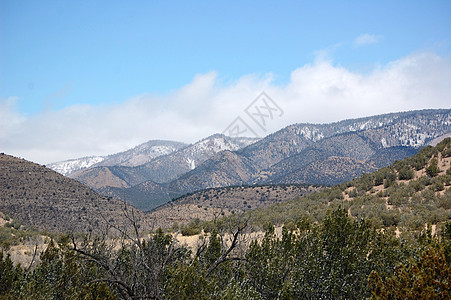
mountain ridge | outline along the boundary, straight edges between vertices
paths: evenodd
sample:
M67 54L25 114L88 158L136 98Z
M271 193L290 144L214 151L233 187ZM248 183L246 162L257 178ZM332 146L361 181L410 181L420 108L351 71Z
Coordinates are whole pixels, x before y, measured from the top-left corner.
M346 120L330 124L314 125L310 128L305 124L294 124L269 135L256 143L232 153L220 152L196 168L168 183L158 186L154 191L143 183L134 186L128 189L123 189L119 195L117 189L105 189L105 194L127 201L139 201L142 209L146 210L187 193L213 187L256 183L263 184L298 184L302 183L335 184L346 181L365 172L371 172L382 166L391 164L395 159L402 159L404 154L413 154L428 141L445 134L451 132L451 110L427 110L388 114L351 120ZM288 167L279 175L271 179L272 168L285 159L297 160L305 149L316 150L316 158L300 165L298 170L309 164L309 168L302 173L295 175L293 167ZM314 174L319 170L327 171L327 169L336 171L336 175L318 176ZM343 173L339 166L347 166L347 174ZM143 204L150 199L152 200L147 207ZM291 161L291 165L298 165ZM332 134L333 130L339 133ZM356 130L346 132L343 130Z
M161 140L151 140L124 151L104 156L89 156L76 159L72 159L48 164L48 167L66 176L69 176L75 172L97 166L114 166L118 165L127 166L135 166L143 164L157 157L171 153L187 146L185 144L180 142Z
M207 188L245 184L309 183L326 184L336 184L363 173L373 171L407 155L413 154L428 142L451 131L451 109L436 109L384 114L324 124L299 123L290 125L240 149L216 149L221 151L212 151L209 156L199 161L189 161L187 156L173 157L183 152L185 148L155 159L144 165L132 168L122 167L107 167L109 172L118 178L117 183L113 185L104 180L102 184L94 185L99 176L93 174L85 178L76 175L76 179L96 188L100 193L137 204L141 208L147 210L184 194ZM327 171L335 170L337 176L331 175L319 177L314 174L316 169ZM340 166L345 167L348 174L341 172Z
M214 134L195 143L182 148L169 154L160 156L144 164L135 167L117 166L96 167L71 174L71 177L89 185L94 188L117 187L130 187L141 183L148 180L160 183L168 182L188 172L217 153L224 150L237 150L258 140L254 138L235 138L227 137L221 134ZM117 185L99 184L93 185L92 182L99 179L98 171L107 170L114 176L118 177L120 182L125 182L126 184ZM104 178L106 182L112 178Z

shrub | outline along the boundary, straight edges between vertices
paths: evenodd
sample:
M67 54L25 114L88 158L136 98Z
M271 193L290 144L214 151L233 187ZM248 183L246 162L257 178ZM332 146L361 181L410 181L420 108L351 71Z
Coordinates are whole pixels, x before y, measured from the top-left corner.
M414 176L414 172L409 166L405 165L399 171L399 172L398 176L399 180L409 180L413 178Z
M182 228L181 233L184 236L190 236L198 234L200 234L202 230L201 224L199 219L194 219L196 220L192 221L187 225Z
M432 159L429 165L426 169L426 173L431 177L433 177L437 176L440 171L440 170L437 164L438 164L438 162L436 158Z

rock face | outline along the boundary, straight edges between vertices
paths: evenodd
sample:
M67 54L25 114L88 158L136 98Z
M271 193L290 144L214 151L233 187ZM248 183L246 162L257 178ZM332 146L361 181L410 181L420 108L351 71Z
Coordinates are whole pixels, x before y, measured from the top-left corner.
M45 167L28 161L7 155L1 153L0 158L0 210L15 219L21 221L25 225L52 232L78 232L101 231L110 221L119 226L128 222L123 214L126 203L100 195L88 187L76 181ZM143 213L134 209L137 217L143 217Z
M388 114L343 121L327 124L293 124L258 141L250 141L247 147L245 142L237 146L237 141L220 135L213 136L168 155L159 157L143 165L136 167L115 166L103 168L91 168L89 172L78 173L73 177L97 189L102 194L116 197L134 204L143 209L148 210L187 193L208 188L247 184L334 184L346 181L360 175L390 164L394 161L416 153L418 149L435 139L451 132L451 110L427 110Z

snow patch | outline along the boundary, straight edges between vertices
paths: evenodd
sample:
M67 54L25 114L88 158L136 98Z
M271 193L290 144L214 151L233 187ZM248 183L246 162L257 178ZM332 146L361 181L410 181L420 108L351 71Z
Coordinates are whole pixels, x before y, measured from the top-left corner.
M99 156L95 156L91 157L88 157L77 159L60 162L50 164L48 167L53 170L61 174L66 176L75 171L78 170L91 167L93 165L101 162L106 158Z
M187 158L186 161L188 164L191 170L195 169L196 167L195 160L190 158Z

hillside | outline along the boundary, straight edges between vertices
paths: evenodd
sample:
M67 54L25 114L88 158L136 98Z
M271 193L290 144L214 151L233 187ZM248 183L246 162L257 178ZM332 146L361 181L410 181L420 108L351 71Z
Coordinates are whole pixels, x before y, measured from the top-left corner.
M92 190L88 187L43 166L21 159L1 153L0 158L0 211L21 222L25 225L52 232L63 232L68 231L79 232L98 231L102 230L108 222L114 222L117 226L126 222L123 212L125 206L123 202L102 196ZM142 212L136 211L137 217L143 218Z
M260 186L236 186L206 189L185 195L171 201L147 213L147 217L154 221L157 225L165 228L170 227L175 223L182 225L188 223L197 219L205 221L232 214L238 214L258 208L266 207L276 203L280 203L310 194L321 189L319 186L297 185L264 185Z
M313 124L294 124L276 132L249 146L237 151L221 151L191 170L187 168L171 181L167 182L152 180L152 184L141 183L128 187L106 187L100 191L105 194L134 204L145 210L151 209L181 195L195 191L215 187L248 184L291 184L310 183L331 185L343 182L390 164L397 160L416 153L420 148L436 138L451 132L451 110L424 110L383 115L319 125ZM165 169L165 164L161 164L161 172Z
M331 187L310 195L280 204L250 212L256 225L262 226L267 222L282 224L297 222L300 218L305 217L313 221L321 221L327 210L340 207L346 209L349 215L355 218L363 218L373 226L380 228L393 226L402 231L422 230L426 223L436 225L445 222L451 218L451 138L447 138L435 147L429 146L420 150L418 154L396 162L389 166L344 183Z

